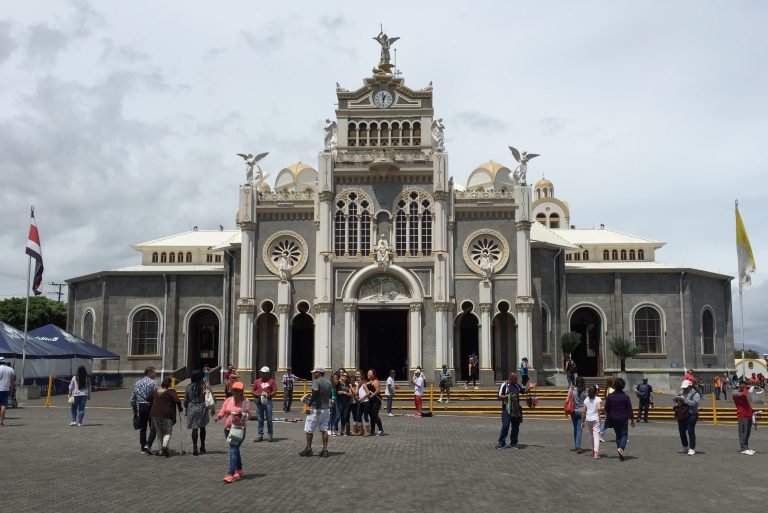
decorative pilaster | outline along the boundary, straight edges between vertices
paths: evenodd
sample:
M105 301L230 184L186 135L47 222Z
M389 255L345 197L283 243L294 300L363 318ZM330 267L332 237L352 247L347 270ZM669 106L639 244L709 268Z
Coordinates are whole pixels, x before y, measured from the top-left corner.
M493 371L492 358L491 318L491 314L492 304L480 304L480 323L479 327L480 333L479 355L480 365L480 372L487 371Z
M291 302L291 285L287 282L280 282L278 286L278 372L285 372L291 364L291 336L290 324Z
M443 363L451 367L452 364L449 357L449 342L451 337L450 314L453 308L452 303L443 302L434 304L436 320L435 325L435 370L441 370Z
M315 332L315 348L314 353L315 365L330 370L331 362L332 312L334 299L333 286L333 250L332 241L334 185L333 167L333 154L328 152L319 153L317 191L317 207L319 225L316 234L316 249L318 257L316 264L314 309L316 313Z
M331 347L332 325L332 317L333 305L330 303L316 303L314 309L316 313L316 319L314 349L315 366L322 367L327 370L331 368Z
M255 260L256 254L255 242L256 218L256 191L252 185L247 184L240 187L238 216L237 222L241 230L241 252L240 287L239 296L237 301L239 330L236 367L242 371L248 371L252 369L253 356L255 352L254 322L256 299L254 295Z
M534 302L531 292L531 271L530 238L531 222L527 220L521 220L516 223L517 239L517 293L516 304L518 315L518 323L517 350L518 360L526 356L529 361L529 370L534 369L536 363L533 358L532 337L532 309Z
M354 303L344 303L344 309L345 313L344 320L344 348L343 365L345 369L353 369L357 368L357 329L356 325L357 315L357 305Z
M411 303L409 317L409 340L410 344L408 356L411 368L419 366L424 367L422 360L422 303Z

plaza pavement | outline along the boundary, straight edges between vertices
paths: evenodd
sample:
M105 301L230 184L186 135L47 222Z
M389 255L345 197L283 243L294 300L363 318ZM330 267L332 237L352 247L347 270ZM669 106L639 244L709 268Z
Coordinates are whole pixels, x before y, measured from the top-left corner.
M386 437L330 438L330 458L301 458L297 454L304 446L303 424L275 423L275 443L254 443L257 423L251 422L242 451L246 479L227 486L222 481L229 463L222 424L210 424L206 456L177 455L180 439L176 424L170 459L140 454L137 433L132 429L127 390L93 393L82 428L70 427L66 397L54 397L54 408L42 408L42 401L32 401L8 412L6 427L0 429L0 507L4 512L217 511L367 511L471 512L492 511L680 511L715 512L758 504L759 477L768 460L768 441L764 430L753 433L751 446L760 452L752 457L739 454L736 426L698 425L698 454L692 457L676 454L679 444L676 424L668 422L641 424L630 432L627 462L618 461L610 431L599 461L591 459L588 439L584 439L585 454L573 453L570 420L526 419L521 428L521 449L494 449L501 421L495 416L383 417ZM184 449L192 451L189 431L183 430ZM316 434L316 455L321 446Z

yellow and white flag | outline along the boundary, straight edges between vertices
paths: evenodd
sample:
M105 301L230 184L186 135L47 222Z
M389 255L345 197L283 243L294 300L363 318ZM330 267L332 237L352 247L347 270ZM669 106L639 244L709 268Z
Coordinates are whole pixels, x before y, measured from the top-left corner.
M751 279L750 275L756 271L756 267L749 239L745 229L744 224L739 212L737 201L736 206L736 237L738 261L739 283L739 290L751 286Z

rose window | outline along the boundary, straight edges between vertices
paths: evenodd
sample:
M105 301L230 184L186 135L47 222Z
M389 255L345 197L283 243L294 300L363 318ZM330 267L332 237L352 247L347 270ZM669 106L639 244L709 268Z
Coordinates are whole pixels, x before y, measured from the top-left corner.
M262 257L265 267L272 273L279 276L281 260L285 256L291 264L291 273L295 275L301 271L307 263L308 255L308 247L305 240L298 233L291 231L285 230L274 233L267 240L263 246Z
M271 258L274 265L279 266L281 257L286 256L289 260L293 268L299 261L301 257L301 250L295 241L288 239L278 240L273 246L271 253Z
M482 256L487 254L494 266L501 259L502 251L500 245L495 239L487 237L481 237L472 244L471 251L471 257L477 265L480 265Z
M470 234L465 240L463 248L463 254L464 260L468 268L475 273L482 274L481 264L484 258L488 259L492 265L494 273L500 272L506 265L510 254L510 250L508 242L499 232L489 229L481 229Z

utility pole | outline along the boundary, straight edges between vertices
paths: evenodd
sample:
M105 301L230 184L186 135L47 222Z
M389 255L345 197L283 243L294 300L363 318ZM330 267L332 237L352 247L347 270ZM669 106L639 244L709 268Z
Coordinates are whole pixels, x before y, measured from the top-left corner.
M49 285L58 287L57 297L57 301L60 302L63 294L62 291L62 287L66 286L66 283L62 283L50 282Z

